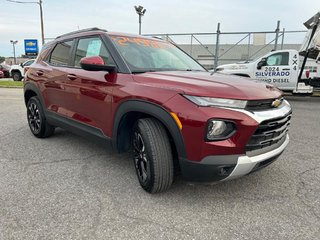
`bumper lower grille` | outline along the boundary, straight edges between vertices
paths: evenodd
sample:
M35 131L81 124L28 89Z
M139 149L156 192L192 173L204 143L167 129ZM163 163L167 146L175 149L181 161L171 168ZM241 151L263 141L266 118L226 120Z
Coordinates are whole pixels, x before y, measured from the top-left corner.
M272 150L272 146L276 147L284 141L286 137L290 123L291 116L291 112L283 117L265 121L261 122L258 128L253 135L246 146L246 152L255 151L259 151L260 155L264 149L268 151Z

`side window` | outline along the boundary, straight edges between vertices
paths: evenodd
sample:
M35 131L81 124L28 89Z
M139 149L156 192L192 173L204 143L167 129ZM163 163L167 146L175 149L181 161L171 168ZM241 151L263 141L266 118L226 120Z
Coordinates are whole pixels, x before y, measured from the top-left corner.
M267 58L267 66L275 66L288 65L289 61L289 53L287 52L284 52L280 53L276 53L272 55Z
M22 65L25 66L30 66L34 61L35 60L31 60L26 62Z
M49 62L51 64L57 66L68 66L69 59L69 55L72 45L73 41L68 41L66 42L58 43L52 52L51 55Z
M87 38L79 39L76 51L74 66L79 67L80 67L80 62L81 58L86 57L94 56L98 56L102 57L106 65L107 64L114 64L114 62L103 43L99 37L90 37L92 38Z

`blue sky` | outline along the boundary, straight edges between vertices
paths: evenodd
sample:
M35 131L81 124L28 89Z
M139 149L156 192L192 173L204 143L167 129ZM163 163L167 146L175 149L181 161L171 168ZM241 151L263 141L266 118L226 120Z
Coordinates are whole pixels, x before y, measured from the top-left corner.
M143 5L147 10L142 22L142 33L181 33L204 32L215 32L217 23L221 22L221 31L271 31L275 29L277 20L281 20L281 29L294 30L304 30L303 22L320 10L320 0L314 0L241 0L226 0L222 1L214 0L163 0L159 1L149 0L74 0L43 0L45 38L53 38L64 33L76 30L79 28L98 27L113 31L138 33L138 17L134 9L134 5ZM18 40L17 49L17 55L23 54L23 39L37 38L40 43L40 32L39 9L38 4L17 4L8 2L4 0L0 0L0 56L13 56L10 40Z

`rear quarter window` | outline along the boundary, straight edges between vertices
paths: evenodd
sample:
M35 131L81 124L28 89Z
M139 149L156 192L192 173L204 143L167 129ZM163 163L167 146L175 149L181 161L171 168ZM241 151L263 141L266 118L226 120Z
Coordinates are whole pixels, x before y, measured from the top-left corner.
M72 46L73 41L65 41L67 42L62 42L57 44L53 50L50 57L49 62L51 65L58 66L68 66L70 53Z

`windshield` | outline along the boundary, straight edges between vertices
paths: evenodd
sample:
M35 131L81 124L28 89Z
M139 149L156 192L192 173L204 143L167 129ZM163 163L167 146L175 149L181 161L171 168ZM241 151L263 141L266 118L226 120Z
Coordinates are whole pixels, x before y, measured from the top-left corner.
M141 73L151 71L207 71L194 60L174 45L167 42L154 39L141 38L137 37L111 36L111 38L130 69L134 73Z

